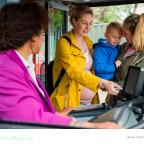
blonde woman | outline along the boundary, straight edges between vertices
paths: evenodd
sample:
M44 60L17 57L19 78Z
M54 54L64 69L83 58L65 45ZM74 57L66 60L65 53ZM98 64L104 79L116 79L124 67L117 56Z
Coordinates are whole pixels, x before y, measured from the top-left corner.
M53 105L57 111L63 110L66 107L73 106L71 107L78 106L81 104L91 104L92 100L100 87L106 89L110 95L111 94L117 95L118 92L121 87L115 83L105 80L102 79L96 76L91 73L93 62L91 55L92 49L92 43L88 36L87 35L89 31L90 31L92 27L93 17L93 13L91 9L89 7L85 6L75 6L71 8L69 13L70 17L70 21L73 27L72 31L65 34L61 37L57 43L56 52L54 61L53 74L53 78L54 86L63 68L66 71L59 85L52 94L51 96L51 100L53 104ZM71 42L71 46L67 40L62 37L65 36L69 38ZM94 102L98 102L97 98Z
M122 45L121 51L117 61L118 61L122 64L121 65L116 71L115 76L115 81L122 86L124 85L124 80L125 80L128 69L129 66L131 65L135 66L144 67L144 14L139 15L137 14L133 14L129 16L124 20L123 27L124 35L126 39L127 42ZM106 100L106 102L110 104L111 105L115 105L115 98L111 97L113 96L108 96Z
M122 45L122 47L118 60L120 60L122 63L120 67L118 69L115 76L115 80L120 84L123 86L124 81L128 70L128 68L130 65L144 67L144 14L138 15L139 14L135 14L131 15L124 20L123 27L124 35L126 39L127 42Z

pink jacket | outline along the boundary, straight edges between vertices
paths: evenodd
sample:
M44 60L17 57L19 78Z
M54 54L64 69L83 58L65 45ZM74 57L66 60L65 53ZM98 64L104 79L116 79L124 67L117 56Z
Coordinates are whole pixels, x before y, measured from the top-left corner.
M43 96L37 87L35 83L29 74L26 68L14 50L8 50L10 51L0 53L0 119L3 120L7 120L18 121L27 122L42 123L55 124L68 125L71 121L72 119L68 117L64 117L57 114L56 114L48 95L43 85L38 78L37 80L40 87L43 91L45 95L45 97Z

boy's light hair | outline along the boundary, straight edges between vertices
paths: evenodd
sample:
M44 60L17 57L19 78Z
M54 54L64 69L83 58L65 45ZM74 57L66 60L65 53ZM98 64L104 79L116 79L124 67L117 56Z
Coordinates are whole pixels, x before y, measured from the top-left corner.
M111 23L107 25L106 29L106 33L110 33L111 31L111 29L116 29L119 33L121 36L123 34L122 25L120 23L116 22L111 22Z
M136 50L140 50L144 51L144 13L140 15L140 18L135 30L133 38L133 46L134 46Z

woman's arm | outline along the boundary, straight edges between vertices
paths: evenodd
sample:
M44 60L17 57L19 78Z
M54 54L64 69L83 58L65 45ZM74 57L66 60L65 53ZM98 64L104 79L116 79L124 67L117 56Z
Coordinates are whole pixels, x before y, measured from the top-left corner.
M84 71L85 70L81 68L81 66L77 64L74 56L72 56L72 53L70 45L68 43L65 39L60 39L57 44L56 55L56 57L58 61L66 71L70 79L74 80L88 88L89 88L94 91L97 91L98 85L100 80L101 79L97 77L88 72Z

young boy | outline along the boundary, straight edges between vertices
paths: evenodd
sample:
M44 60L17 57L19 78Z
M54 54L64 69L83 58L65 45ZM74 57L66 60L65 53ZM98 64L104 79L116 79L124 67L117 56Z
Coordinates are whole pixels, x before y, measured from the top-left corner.
M98 43L95 45L94 50L94 60L93 65L96 75L104 79L111 80L114 78L114 74L117 67L118 68L121 64L122 63L118 60L116 60L119 52L120 50L120 46L119 44L121 40L122 34L122 27L119 23L115 22L111 22L107 27L105 33L105 38L107 39L99 39Z

